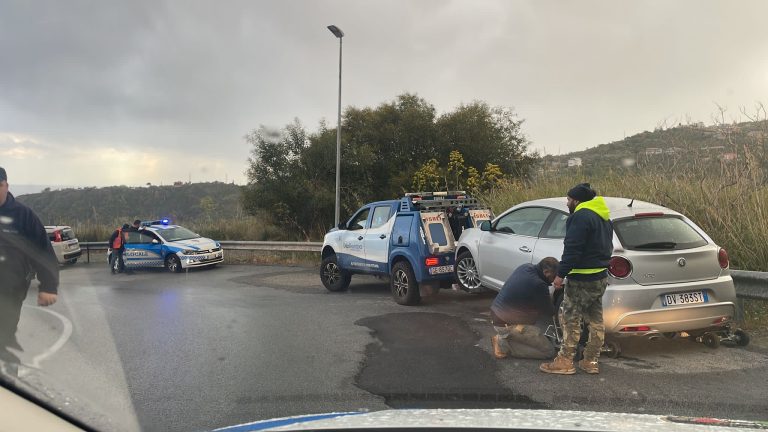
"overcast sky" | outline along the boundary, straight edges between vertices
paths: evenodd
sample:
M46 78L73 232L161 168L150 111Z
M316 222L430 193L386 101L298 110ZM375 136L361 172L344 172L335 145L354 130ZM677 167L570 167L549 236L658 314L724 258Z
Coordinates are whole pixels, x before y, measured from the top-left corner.
M375 106L404 92L416 92L443 113L474 99L511 107L525 120L524 131L537 150L557 155L609 142L667 123L694 121L710 123L717 104L727 107L730 118L739 118L739 108L768 102L768 1L615 1L595 2L479 0L453 1L328 1L73 1L1 0L0 11L0 164L7 169L12 184L111 185L169 184L175 180L244 182L249 147L242 136L261 125L279 128L297 118L312 131L322 118L335 127L337 103L338 41L325 27L333 23L344 30L342 105Z

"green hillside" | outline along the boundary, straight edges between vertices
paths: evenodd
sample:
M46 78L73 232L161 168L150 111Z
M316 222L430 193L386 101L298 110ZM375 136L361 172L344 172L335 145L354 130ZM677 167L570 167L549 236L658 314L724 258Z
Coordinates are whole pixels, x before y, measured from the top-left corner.
M241 187L233 184L216 182L212 183L198 183L169 186L132 187L120 186L97 188L84 188L59 190L19 196L18 200L30 206L40 217L44 224L76 225L85 224L98 224L113 225L122 221L128 222L138 218L144 220L166 217L170 218L175 222L182 223L207 218L230 218L243 216L243 212L240 203Z
M756 152L753 156L763 156L768 135L768 121L708 126L702 124L682 125L671 128L659 128L652 132L646 131L620 140L564 155L544 157L542 167L546 170L558 170L568 167L568 161L577 158L581 159L581 167L586 173L620 169L643 169L679 167L683 165L692 165L729 163L741 160L749 156L747 152Z

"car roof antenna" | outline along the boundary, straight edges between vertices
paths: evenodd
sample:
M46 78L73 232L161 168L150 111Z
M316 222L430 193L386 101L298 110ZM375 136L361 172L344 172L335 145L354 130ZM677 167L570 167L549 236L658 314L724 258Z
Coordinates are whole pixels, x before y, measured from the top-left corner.
M631 208L632 207L634 202L634 198L632 198L630 203L626 206L629 207Z

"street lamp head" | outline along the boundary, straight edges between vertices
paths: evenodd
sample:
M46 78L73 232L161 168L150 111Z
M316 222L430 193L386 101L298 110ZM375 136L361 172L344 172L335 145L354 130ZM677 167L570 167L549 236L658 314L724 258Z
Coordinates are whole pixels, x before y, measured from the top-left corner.
M331 25L327 27L337 38L342 38L344 35L343 31L341 29L334 25Z

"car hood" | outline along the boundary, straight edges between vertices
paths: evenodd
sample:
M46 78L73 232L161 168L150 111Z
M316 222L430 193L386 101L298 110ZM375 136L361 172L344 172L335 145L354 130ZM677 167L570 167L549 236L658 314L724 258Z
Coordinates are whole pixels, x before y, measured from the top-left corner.
M242 432L268 430L272 431L370 429L454 429L554 430L581 431L622 431L626 430L641 431L735 431L765 427L765 423L742 421L658 415L576 411L500 409L405 409L370 412L344 412L299 416L260 421L217 429L218 432Z
M213 240L206 238L198 238L192 239L166 243L167 247L174 248L181 250L209 250L214 248L219 247L218 243Z

